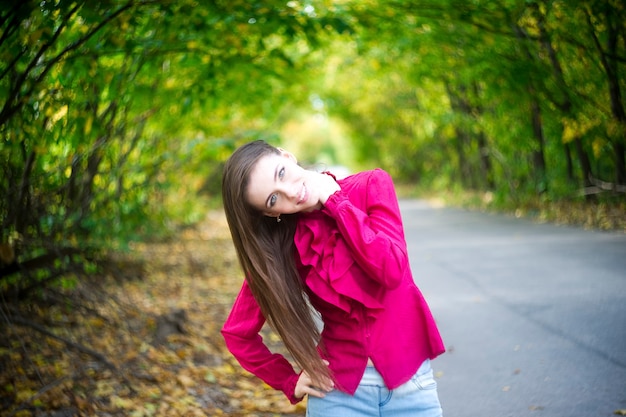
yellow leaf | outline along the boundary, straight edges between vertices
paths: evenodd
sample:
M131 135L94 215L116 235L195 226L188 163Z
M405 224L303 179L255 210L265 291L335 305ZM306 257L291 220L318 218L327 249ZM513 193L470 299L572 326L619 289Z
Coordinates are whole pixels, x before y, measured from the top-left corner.
M184 387L191 387L195 385L195 381L191 378L189 376L183 375L178 375L177 379L180 384Z
M564 143L568 143L575 139L577 132L575 128L575 121L573 121L569 119L564 119L563 121L563 125L562 142Z
M136 406L132 400L119 397L120 396L112 396L111 399L111 403L116 407L122 408L125 409L134 409Z
M104 327L105 323L103 319L100 317L93 317L89 319L89 322L93 327L100 328Z
M27 401L36 394L36 392L30 389L25 388L18 391L16 397L16 402L25 402Z
M574 140L583 136L590 130L598 125L600 121L585 119L587 118L575 119L564 118L562 121L563 127L562 139L563 143L568 143Z
M62 106L61 107L53 116L52 119L53 119L53 123L55 123L59 120L66 116L68 111L68 106L66 105Z
M187 350L183 349L177 349L175 353L180 359L184 359L188 357L189 356L189 352Z
M592 148L594 156L599 157L605 145L605 141L601 139L594 139L592 143Z
M85 135L89 135L91 131L93 122L93 117L90 116L86 121L85 124L84 129L84 133Z

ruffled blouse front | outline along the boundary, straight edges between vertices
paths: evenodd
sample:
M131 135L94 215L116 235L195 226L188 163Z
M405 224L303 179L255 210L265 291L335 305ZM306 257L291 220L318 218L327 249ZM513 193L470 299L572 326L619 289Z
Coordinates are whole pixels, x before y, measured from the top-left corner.
M300 221L297 228L295 242L301 265L301 271L307 271L305 278L305 283L309 290L329 304L341 309L348 314L352 312L352 300L356 301L369 309L377 310L384 308L377 297L381 291L381 286L361 273L352 273L351 268L356 267L354 259L346 242L342 237L332 218L322 211L305 214L305 221Z

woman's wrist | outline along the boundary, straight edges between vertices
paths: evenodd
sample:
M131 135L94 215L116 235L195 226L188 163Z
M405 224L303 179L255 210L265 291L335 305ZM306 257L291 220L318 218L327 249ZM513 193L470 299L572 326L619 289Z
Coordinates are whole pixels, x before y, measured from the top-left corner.
M319 190L320 195L319 200L322 205L325 205L328 199L334 194L341 189L334 176L326 171L319 174L320 184L319 182L320 192Z

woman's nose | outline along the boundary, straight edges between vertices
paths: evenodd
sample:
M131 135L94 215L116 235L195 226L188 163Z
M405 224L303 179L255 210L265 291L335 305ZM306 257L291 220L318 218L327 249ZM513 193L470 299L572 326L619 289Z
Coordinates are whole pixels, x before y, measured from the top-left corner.
M290 184L284 183L286 184L283 184L280 191L284 194L287 198L292 199L298 196L297 184Z

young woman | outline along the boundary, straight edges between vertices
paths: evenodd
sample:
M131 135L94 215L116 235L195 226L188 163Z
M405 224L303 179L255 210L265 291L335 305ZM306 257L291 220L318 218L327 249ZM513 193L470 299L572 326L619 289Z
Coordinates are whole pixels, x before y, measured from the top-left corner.
M243 367L286 395L295 404L308 394L307 417L395 416L442 416L430 361L445 350L432 315L411 274L401 217L393 183L389 175L380 169L359 173L337 181L332 175L303 169L292 154L261 141L255 141L238 148L225 164L222 187L224 209L245 280L222 331L227 346ZM259 333L266 320L278 333L302 372L296 373L287 358L269 351ZM318 312L324 326L317 326L311 306Z

